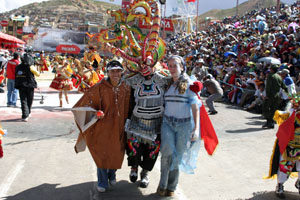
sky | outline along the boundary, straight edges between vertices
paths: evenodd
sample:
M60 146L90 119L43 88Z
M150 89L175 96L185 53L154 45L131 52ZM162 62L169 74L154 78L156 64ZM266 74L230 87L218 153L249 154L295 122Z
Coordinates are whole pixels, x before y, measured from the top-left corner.
M199 14L200 14L204 13L212 9L225 9L235 7L237 1L235 0L199 0ZM22 6L30 3L37 2L46 1L44 0L0 0L0 12L3 12L11 10ZM195 12L195 8L190 8L180 9L175 12L173 12L174 8L176 11L176 7L178 7L177 3L177 0L167 0L167 13L166 15L168 16L175 13L189 11L194 10ZM121 0L100 0L102 1L109 2L121 5ZM292 3L296 0L282 0L282 2L287 3ZM248 0L239 0L239 4L244 2ZM183 6L179 6L180 8Z

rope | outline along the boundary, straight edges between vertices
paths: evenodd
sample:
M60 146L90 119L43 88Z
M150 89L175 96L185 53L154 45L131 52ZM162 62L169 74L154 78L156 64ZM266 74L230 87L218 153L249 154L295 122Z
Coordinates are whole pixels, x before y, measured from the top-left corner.
M234 88L235 89L239 89L243 92L248 91L255 92L255 90L244 88L239 87L235 85L230 84L220 80L219 82L223 84L229 85L230 86Z

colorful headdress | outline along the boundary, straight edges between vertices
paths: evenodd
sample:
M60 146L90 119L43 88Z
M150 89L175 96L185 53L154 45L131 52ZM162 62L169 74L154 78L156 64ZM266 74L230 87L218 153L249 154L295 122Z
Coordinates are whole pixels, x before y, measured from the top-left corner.
M113 54L126 59L129 64L128 69L135 72L141 71L141 66L145 65L153 67L160 60L164 57L166 49L165 48L165 42L159 37L160 25L160 11L156 0L134 0L134 1L129 8L113 11L109 10L106 12L115 18L115 23L110 28L102 30L98 34L89 35L90 39L89 43L101 43L106 47L104 48ZM145 36L136 24L140 22L143 22L150 27L149 33ZM113 46L119 41L121 41L121 45L119 47ZM145 13L141 15L140 8L144 9Z

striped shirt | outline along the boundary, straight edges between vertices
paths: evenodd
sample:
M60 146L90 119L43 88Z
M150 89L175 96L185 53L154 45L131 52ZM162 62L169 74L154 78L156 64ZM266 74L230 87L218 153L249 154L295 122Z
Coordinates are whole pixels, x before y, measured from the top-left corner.
M176 89L174 85L172 85L165 94L164 96L165 108L164 115L171 117L174 117L180 119L192 117L192 112L191 105L193 104L197 104L201 107L201 101L200 101L195 93L189 89L189 84L187 89L184 94L179 94L178 90Z

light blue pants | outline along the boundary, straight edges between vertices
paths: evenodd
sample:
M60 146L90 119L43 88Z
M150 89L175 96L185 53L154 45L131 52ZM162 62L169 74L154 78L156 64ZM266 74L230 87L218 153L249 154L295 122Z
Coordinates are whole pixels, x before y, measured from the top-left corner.
M98 185L100 187L107 189L108 187L108 180L115 180L116 178L116 170L114 169L107 169L97 168Z
M164 117L161 130L161 174L159 186L162 189L167 189L171 191L175 191L178 183L179 175L179 165L182 159L182 157L187 148L188 141L190 140L191 132L193 128L193 124L192 121L184 122L176 122L168 120Z
M16 106L18 95L18 89L15 89L15 80L11 79L7 79L7 105L11 105Z

